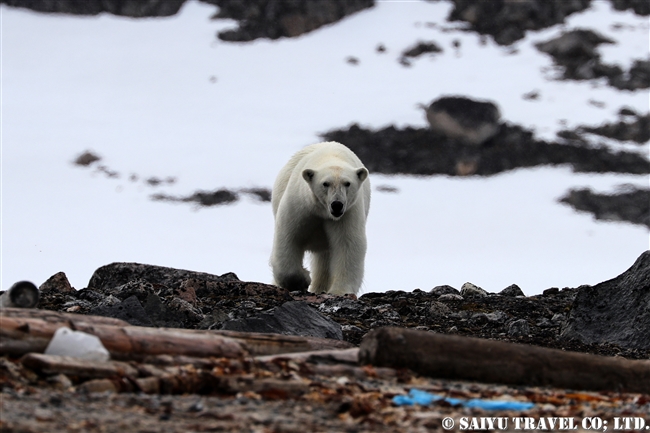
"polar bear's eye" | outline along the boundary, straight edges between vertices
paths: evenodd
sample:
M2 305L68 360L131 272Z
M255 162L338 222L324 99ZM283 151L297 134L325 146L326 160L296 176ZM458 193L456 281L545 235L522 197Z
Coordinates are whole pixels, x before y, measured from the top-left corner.
M323 185L326 189L327 188L330 186L330 182L324 182Z
M344 186L346 187L350 187L351 185L351 183L346 181L345 183L344 181Z

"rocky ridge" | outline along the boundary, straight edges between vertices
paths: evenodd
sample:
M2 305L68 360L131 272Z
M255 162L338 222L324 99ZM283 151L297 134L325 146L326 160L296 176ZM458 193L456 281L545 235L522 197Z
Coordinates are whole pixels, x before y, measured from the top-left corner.
M219 276L148 265L129 263L116 263L97 269L86 288L77 291L71 288L63 273L57 274L41 285L40 308L57 311L110 316L136 325L196 329L219 329L258 332L263 331L344 339L358 346L366 332L384 326L396 326L436 332L534 344L540 346L635 358L650 357L650 340L646 337L639 340L645 342L629 346L613 337L596 342L567 337L566 325L570 319L574 322L575 299L591 289L587 286L576 288L549 288L540 295L526 297L518 286L512 285L497 293L490 293L468 282L459 290L446 285L435 287L428 291L416 289L412 292L396 291L364 294L358 298L352 295L338 296L293 292L267 284L241 281L232 273ZM646 252L625 275L634 275L624 281L636 281L633 287L650 287L650 280L645 273L650 267L650 252ZM601 290L607 290L613 295L603 295L609 300L611 296L622 297L630 285L623 287L612 283Z

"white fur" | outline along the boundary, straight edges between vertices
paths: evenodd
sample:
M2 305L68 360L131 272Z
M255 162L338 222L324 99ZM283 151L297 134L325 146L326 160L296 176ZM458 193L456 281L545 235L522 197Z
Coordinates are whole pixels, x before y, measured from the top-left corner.
M308 288L311 292L336 294L357 293L363 280L365 255L367 246L365 228L369 207L371 190L367 170L357 156L344 145L334 142L326 142L308 146L296 153L282 169L276 179L272 193L272 206L275 219L275 230L271 262L275 284L290 290L304 290ZM303 259L306 251L311 252L311 279L308 271L303 266Z

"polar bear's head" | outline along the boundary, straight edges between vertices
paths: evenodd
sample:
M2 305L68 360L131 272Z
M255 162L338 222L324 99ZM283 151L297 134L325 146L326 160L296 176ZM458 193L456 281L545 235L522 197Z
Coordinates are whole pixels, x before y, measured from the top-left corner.
M317 201L322 207L320 213L323 217L335 220L340 219L349 208L357 201L359 189L368 176L368 170L364 167L355 169L335 166L324 169L315 170L313 169L303 169L302 176L309 185Z

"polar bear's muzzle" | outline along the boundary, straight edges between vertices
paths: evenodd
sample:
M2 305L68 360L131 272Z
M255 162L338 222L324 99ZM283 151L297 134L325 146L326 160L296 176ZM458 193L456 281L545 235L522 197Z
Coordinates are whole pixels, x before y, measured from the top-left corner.
M330 208L330 214L336 218L338 218L342 216L344 212L344 203L340 201L336 200L331 203Z

